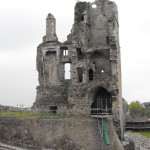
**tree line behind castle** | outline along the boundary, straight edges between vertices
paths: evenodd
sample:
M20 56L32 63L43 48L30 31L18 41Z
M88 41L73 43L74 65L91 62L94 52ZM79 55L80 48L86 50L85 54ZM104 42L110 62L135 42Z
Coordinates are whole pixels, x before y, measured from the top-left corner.
M150 102L146 102L142 103L138 101L133 101L128 105L128 109L129 113L132 118L136 118L143 117L150 118Z

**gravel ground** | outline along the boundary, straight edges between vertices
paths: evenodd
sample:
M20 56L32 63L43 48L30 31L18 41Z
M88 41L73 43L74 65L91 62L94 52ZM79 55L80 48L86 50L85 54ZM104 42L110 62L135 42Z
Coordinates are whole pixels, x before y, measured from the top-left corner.
M137 133L132 133L128 132L126 133L125 133L124 137L126 138L124 139L129 139L133 141L134 141L135 144L137 148L138 148L141 150L142 150L142 148L141 149L138 147L142 146L141 147L143 147L143 149L145 148L148 150L150 150L150 138L147 138Z

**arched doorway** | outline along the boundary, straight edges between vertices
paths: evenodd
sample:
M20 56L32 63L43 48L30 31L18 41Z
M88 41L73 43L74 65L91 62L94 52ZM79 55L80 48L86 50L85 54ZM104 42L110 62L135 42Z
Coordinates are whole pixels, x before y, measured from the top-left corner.
M101 87L97 87L93 94L94 94L93 98L93 102L91 106L91 115L110 115L111 113L112 105L112 101L111 94L105 89Z

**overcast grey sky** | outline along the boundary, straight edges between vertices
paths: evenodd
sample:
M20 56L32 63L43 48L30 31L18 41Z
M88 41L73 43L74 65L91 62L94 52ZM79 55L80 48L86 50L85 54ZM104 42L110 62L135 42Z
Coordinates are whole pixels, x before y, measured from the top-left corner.
M18 104L22 104L26 107L31 106L35 100L36 94L36 87L38 84L38 77L36 69L36 47L40 44L45 33L45 26L46 28L45 20L48 13L52 13L56 17L57 35L60 41L65 41L67 36L70 32L73 23L74 15L74 6L77 0L0 0L0 104L16 106ZM150 0L113 0L117 3L119 12L120 32L120 40L122 64L122 89L123 97L129 102L133 100L138 100L142 102L146 101L150 101L150 90L149 92L150 84L150 45ZM95 0L88 0L92 2Z

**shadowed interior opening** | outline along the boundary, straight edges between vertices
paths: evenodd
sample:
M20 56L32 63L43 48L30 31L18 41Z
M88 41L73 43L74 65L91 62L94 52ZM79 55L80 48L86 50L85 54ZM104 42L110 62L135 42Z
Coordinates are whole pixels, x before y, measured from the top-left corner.
M91 115L109 115L111 114L112 106L112 99L110 93L105 89L101 87L98 87L95 91L93 99L93 102L91 106Z
M57 112L57 106L49 106L49 112L53 114L56 114Z

